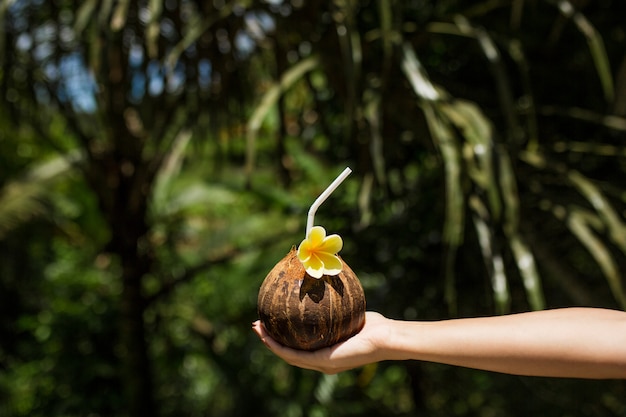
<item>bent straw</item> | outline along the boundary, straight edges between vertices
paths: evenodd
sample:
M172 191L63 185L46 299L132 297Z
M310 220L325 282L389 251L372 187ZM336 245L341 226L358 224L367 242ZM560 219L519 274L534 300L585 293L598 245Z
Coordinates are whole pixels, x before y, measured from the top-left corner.
M330 195L347 177L353 171L347 166L342 173L328 186L325 190L314 202L309 209L308 213L305 238L307 237L314 223L314 217L316 212L319 207Z

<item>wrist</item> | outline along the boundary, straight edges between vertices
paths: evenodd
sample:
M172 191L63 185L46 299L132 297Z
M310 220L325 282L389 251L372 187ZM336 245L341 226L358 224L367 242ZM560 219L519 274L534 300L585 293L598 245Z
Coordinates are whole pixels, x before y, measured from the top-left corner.
M426 333L426 328L431 323L416 321L389 320L386 330L386 335L383 341L383 347L381 350L384 354L386 360L422 360L428 348L428 341Z
M377 343L377 351L380 356L379 360L401 360L410 359L407 354L405 347L407 346L407 322L392 319L388 319L381 327L381 331Z

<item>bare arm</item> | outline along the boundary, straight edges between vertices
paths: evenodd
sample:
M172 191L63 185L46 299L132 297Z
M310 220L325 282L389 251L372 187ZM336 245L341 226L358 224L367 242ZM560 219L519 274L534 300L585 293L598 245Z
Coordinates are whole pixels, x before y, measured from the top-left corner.
M626 378L626 313L621 311L589 308L566 308L501 316L424 322L416 321L412 322L387 319L378 313L368 312L365 326L361 332L347 341L328 348L313 352L304 352L290 349L280 345L269 337L259 322L253 324L254 329L262 340L272 351L292 365L328 373L335 373L370 363L385 360L421 360L520 375L586 378Z

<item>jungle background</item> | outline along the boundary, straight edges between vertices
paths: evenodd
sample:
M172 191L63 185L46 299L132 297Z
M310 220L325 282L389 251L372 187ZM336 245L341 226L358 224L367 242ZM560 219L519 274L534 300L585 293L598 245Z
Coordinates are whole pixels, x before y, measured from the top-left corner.
M626 271L626 28L621 1L486 0L477 2L413 0L236 0L2 0L0 8L0 416L419 416L626 416L626 382L519 377L420 362L381 363L333 376L293 368L272 355L252 333L258 288L270 268L304 237L307 210L316 197L347 165L355 171L317 212L316 223L344 238L342 255L363 282L369 309L394 318L428 320L497 314L567 306L626 307L623 275Z

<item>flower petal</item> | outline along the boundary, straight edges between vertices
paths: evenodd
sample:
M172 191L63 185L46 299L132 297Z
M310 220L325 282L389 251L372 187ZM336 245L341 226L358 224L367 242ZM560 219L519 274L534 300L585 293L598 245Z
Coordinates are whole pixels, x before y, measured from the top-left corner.
M306 239L301 242L301 243L298 248L297 253L298 258L301 262L305 262L311 255L311 246L310 242Z
M329 253L334 255L341 251L343 244L342 238L338 234L334 234L326 237L322 243L321 247L318 250Z
M315 226L310 229L308 234L307 239L310 243L312 248L316 248L320 246L323 242L326 237L326 233L325 229L321 226Z
M324 265L323 270L325 275L338 275L342 271L343 267L342 262L338 256L325 253L320 253L318 255Z
M309 275L315 278L320 278L324 275L336 275L340 273L343 268L342 262L336 254L343 248L343 242L340 236L336 234L328 236L326 236L326 230L321 226L314 226L309 231L308 235L301 243L297 251L297 256L300 261Z
M321 278L324 274L324 264L321 259L317 256L313 254L304 265L307 273L315 278Z

